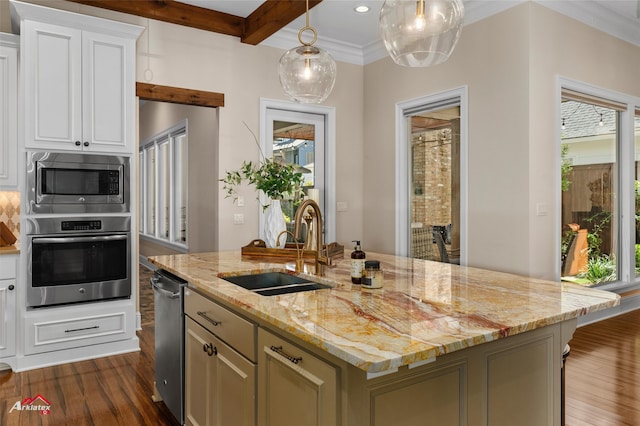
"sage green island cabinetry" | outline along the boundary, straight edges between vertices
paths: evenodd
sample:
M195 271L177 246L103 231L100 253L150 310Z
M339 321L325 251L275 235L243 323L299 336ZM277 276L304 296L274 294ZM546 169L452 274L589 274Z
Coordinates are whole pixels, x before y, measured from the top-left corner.
M385 279L383 289L367 290L351 283L349 258L338 259L322 278L303 272L302 276L333 288L264 297L225 280L228 275L245 275L266 272L287 272L294 275L295 263L243 256L238 251L151 257L150 262L188 281L188 290L252 325L251 332L236 331L223 336L213 326L213 335L194 340L186 358L187 376L204 371L194 353L205 354L212 343L217 350L222 343L234 348L257 370L254 407L247 396L243 410L256 410L255 424L262 426L336 425L341 426L483 425L560 426L562 353L575 330L578 316L619 305L619 297L613 293L567 284L453 265L367 252L369 258L380 260ZM216 409L222 424L239 424L236 415ZM200 395L205 383L190 390L187 384L187 407ZM225 321L209 314L207 309L195 308L196 317L201 313L225 327ZM218 396L206 399L211 407L218 407ZM188 296L185 309L194 312ZM238 351L240 340L249 347ZM219 379L207 378L206 383L217 383ZM256 334L258 338L238 339Z

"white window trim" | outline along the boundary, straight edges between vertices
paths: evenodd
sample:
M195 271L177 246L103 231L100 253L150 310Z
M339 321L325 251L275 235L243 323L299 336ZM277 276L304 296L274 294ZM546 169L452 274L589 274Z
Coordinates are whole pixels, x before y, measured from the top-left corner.
M170 196L169 205L171 206L170 213L172 218L169 222L169 239L159 236L160 207L158 202L160 189L157 178L159 174L158 169L159 165L158 154L158 148L159 144L165 142L169 144L170 161L169 180L173 186L175 172L174 155L174 138L175 134L184 132L188 136L188 120L184 119L167 129L147 139L139 145L139 156L145 159L144 163L143 174L141 180L143 187L139 189L141 193L140 200L147 197L148 191L148 175L147 162L145 149L152 145L155 147L155 185L154 189L155 193L155 228L150 234L148 219L148 205L146 200L141 204L140 209L144 211L144 215L138 235L142 238L176 250L182 252L188 251L189 243L188 237L186 243L181 243L174 241L176 232L173 218L175 197L174 188L170 192ZM187 211L188 209L188 195L187 197ZM189 225L187 220L187 230Z
M563 89L569 89L617 102L627 106L626 110L620 113L619 136L619 150L617 156L620 172L619 178L620 182L619 193L627 195L618 198L618 235L619 244L617 256L620 260L619 279L611 284L599 285L598 289L619 291L640 284L640 277L635 277L634 259L635 255L635 241L632 237L635 233L635 216L625 214L634 210L632 203L635 199L634 177L635 147L635 139L634 124L635 109L640 103L640 98L624 94L567 78L558 75L556 83L556 129L561 129L561 95ZM556 132L558 154L555 160L556 199L558 207L556 211L556 235L560 236L562 231L561 208L562 202L561 182L560 151L562 142L560 132ZM554 275L559 282L561 274L561 264L557 261ZM556 258L560 260L560 240L555 245Z
M324 240L328 242L336 241L336 184L335 180L336 172L336 107L302 104L286 101L260 98L260 145L263 152L269 152L272 148L267 146L267 135L269 123L267 121L267 109L277 109L298 112L316 114L325 116L325 136L326 140L325 151L325 208L324 227L325 229ZM260 214L259 234L264 236L264 215Z
M468 228L468 136L468 86L457 88L397 103L395 107L395 120L396 138L395 145L396 163L395 167L396 195L396 226L395 233L396 237L395 246L396 256L409 256L409 236L410 222L409 196L410 190L409 186L411 166L408 142L409 138L409 131L405 111L453 98L460 97L460 247L461 255L460 262L463 266L467 262Z

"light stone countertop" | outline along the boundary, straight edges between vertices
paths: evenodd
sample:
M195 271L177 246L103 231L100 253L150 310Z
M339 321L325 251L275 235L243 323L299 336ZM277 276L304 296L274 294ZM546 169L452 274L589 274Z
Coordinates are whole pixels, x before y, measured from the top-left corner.
M285 268L293 272L296 263L274 259L242 256L240 251L151 256L151 263L187 280L191 288L233 307L239 312L259 319L333 355L369 373L377 373L431 360L441 355L585 315L589 313L618 305L621 299L617 294L567 283L560 283L448 264L367 252L367 260L380 260L384 276L384 288L367 290L351 283L349 251L343 259L334 260L334 264L319 281L333 284L336 288L274 296L261 296L217 277L219 273L281 270ZM306 269L313 272L313 264L306 263Z

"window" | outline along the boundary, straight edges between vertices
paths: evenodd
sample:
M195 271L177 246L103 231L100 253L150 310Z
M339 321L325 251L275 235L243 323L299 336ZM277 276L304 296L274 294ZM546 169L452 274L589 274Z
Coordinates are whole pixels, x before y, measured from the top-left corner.
M638 273L640 245L638 216L640 212L640 158L639 141L640 115L635 106L639 101L631 97L568 81L562 83L560 110L561 219L560 244L561 261L560 276L562 281L568 281L591 287L598 286L609 290L622 287L636 280Z
M312 198L316 198L322 211L324 222L324 242L335 242L335 118L335 109L322 106L303 105L281 101L261 100L261 138L262 149L266 156L272 156L297 165L298 169L304 176L305 191L311 194ZM297 207L290 201L286 201L281 204L289 231L293 230L293 221ZM263 235L263 225L261 216L260 234Z
M187 134L186 123L182 123L144 142L141 146L139 155L140 169L140 231L141 235L159 240L165 243L183 248L187 248L187 166L188 162L187 149Z
M396 144L398 183L397 195L399 208L396 224L396 252L400 255L407 255L415 258L459 264L464 253L462 249L466 236L463 215L466 190L466 166L465 120L466 102L466 88L448 92L419 99L398 105L396 121L401 133Z

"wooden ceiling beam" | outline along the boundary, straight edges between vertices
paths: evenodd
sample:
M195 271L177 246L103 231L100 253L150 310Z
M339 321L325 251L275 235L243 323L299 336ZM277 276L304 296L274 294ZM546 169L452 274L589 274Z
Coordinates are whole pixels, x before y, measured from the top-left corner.
M172 0L138 0L134 1L116 0L66 0L68 1L175 24L232 36L239 37L243 43L256 45L275 33L295 19L306 12L306 2L299 0L267 0L246 18L187 4ZM310 9L323 0L309 0Z
M299 0L267 0L245 19L244 35L240 38L242 42L247 44L256 45L272 35L306 12L306 2ZM309 7L310 9L320 3L323 0L309 0Z
M167 86L162 86L153 84L136 82L136 94L140 99L145 100L157 101L208 107L224 107L224 94L220 93L196 90Z

